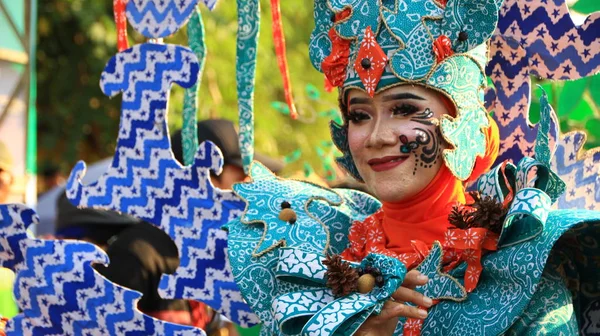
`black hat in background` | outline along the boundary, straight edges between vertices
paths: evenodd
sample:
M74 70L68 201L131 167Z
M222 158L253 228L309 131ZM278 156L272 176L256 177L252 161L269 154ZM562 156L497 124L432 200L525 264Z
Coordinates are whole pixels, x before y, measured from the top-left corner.
M105 243L113 236L123 229L136 224L140 224L141 220L132 216L125 214L107 210L99 210L91 208L79 208L70 203L64 191L58 198L56 204L57 210L57 217L55 230L55 234L65 238L76 239L89 238L98 243Z
M223 119L210 119L201 121L197 123L198 131L198 143L200 144L207 140L211 141L220 149L223 154L224 160L224 164L228 164L243 168L241 153L239 145L238 135L235 129L233 122ZM275 173L280 172L284 166L283 162L255 152L254 159L263 164L268 168ZM171 136L171 146L176 160L183 164L183 155L181 129Z

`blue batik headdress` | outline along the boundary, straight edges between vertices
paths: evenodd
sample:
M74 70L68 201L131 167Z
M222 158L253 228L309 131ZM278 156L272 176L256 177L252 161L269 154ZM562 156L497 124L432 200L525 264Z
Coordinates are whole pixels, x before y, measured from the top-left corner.
M364 90L372 96L390 87L405 84L418 84L437 91L449 98L456 106L456 116L444 115L440 125L443 136L451 146L443 154L447 166L458 179L465 180L471 176L477 155L483 158L486 148L485 130L489 127L489 120L483 102L483 90L486 82L485 67L488 57L487 42L496 28L501 0L436 0L315 0L315 29L311 37L310 54L314 66L325 74L330 83L341 88L341 93L350 88ZM332 124L333 140L344 155L338 161L354 178L361 179L349 151L347 140L347 125Z

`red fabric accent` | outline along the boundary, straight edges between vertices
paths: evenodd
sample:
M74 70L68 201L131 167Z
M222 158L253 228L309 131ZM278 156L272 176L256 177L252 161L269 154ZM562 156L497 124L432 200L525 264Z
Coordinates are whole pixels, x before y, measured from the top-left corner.
M282 77L284 88L285 99L290 111L290 115L292 119L297 119L298 115L296 108L293 102L292 86L290 80L288 64L286 56L285 35L284 37L280 7L280 0L271 0L272 24L272 32L279 69Z
M201 302L195 301L190 299L188 302L190 306L191 312L190 311L193 324L192 325L196 327L200 328L204 330L211 321L213 317L209 312L209 309L207 305Z
M151 312L146 312L146 314L157 319L168 322L185 325L192 325L192 321L191 316L189 311L180 311L165 310L161 311Z
M360 261L369 253L374 252L394 257L402 261L409 270L418 265L429 252L429 247L436 241L443 242L446 231L451 227L448 221L448 215L455 204L464 204L466 200L463 184L455 178L446 166L442 165L440 171L427 187L408 201L395 203L383 202L383 208L363 221L353 223L349 231L350 246L341 254L344 259L352 261ZM444 263L450 262L458 258L457 253L444 253Z
M465 204L465 193L463 185L451 172L446 166L442 165L436 177L420 192L406 201L394 203L384 202L383 209L385 216L382 224L384 233L387 239L386 247L397 253L412 252L411 241L419 240L430 246L436 241L443 241L446 230L451 227L448 221L448 216L455 204Z
M331 85L335 87L340 87L343 85L346 75L347 68L349 61L350 47L351 41L343 39L339 36L332 26L328 34L332 42L332 49L330 55L326 57L322 63L322 70Z
M465 275L465 288L467 292L471 292L475 289L482 271L481 258L483 254L484 250L491 251L497 250L498 234L491 232L484 228L471 228L466 230L454 229L447 230L444 246L448 249L453 249L462 251L460 261L467 261L467 267Z
M423 325L424 320L420 319L412 318L408 318L404 324L403 329L403 335L406 336L419 336Z
M127 21L125 11L128 0L114 0L113 3L114 14L117 31L117 41L118 51L120 52L129 48L128 42L127 31Z
M433 50L436 57L437 63L442 62L446 58L454 54L452 47L452 42L446 35L441 35L434 41Z
M368 94L372 97L375 95L376 88L384 71L388 58L378 43L374 34L370 27L367 27L364 34L355 62L354 67L364 86ZM370 67L366 68L363 68L362 61L367 58L370 62Z
M496 160L499 152L500 139L499 130L496 122L488 114L489 127L485 129L485 134L486 148L485 153L483 157L476 157L475 165L471 174L467 180L467 182L475 181L478 178L483 174L490 170L490 169Z
M503 178L506 186L509 192L508 193L504 200L503 205L504 208L507 208L510 203L512 203L513 198L514 196L514 192L506 174L506 166L508 161L504 161L501 166L500 169Z
M9 319L4 317L0 317L0 336L6 336L5 330L7 322L9 321Z
M192 326L203 329L213 320L207 305L197 301L187 300L190 307L190 311L176 310L166 310L150 312L144 312L149 316L168 322L179 324Z
M335 86L331 84L331 83L327 77L324 77L324 87L326 92L331 93L333 90Z

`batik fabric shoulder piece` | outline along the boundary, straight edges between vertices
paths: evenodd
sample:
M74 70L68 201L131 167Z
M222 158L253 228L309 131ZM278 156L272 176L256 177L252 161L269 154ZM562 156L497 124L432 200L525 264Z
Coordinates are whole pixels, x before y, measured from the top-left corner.
M173 34L182 27L183 27L194 12L199 0L129 0L126 9L126 15L131 25L141 34L149 38L162 38Z
M521 158L532 155L539 126L529 124L529 114L531 94L531 75L550 80L574 80L594 75L600 71L600 13L594 13L588 16L582 25L576 26L571 17L566 0L540 0L525 2L514 0L506 0L500 11L499 24L491 42L491 59L486 69L486 74L492 79L495 89L489 89L486 95L486 104L490 110L494 109L494 118L499 126L501 143L497 164L507 160L517 163ZM558 125L554 124L550 127L550 142L559 141Z
M277 267L282 249L289 249L317 256L321 259L327 253L340 254L348 245L347 232L353 220L365 218L380 208L380 203L371 197L361 192L346 190L333 191L307 182L283 179L276 176L261 164L254 162L250 168L251 182L234 185L234 191L247 203L244 215L237 220L228 223L228 253L236 281L246 301L258 316L263 324L262 333L266 335L281 333L280 327L275 318L275 312L271 304L278 296L312 288L305 281L279 281L277 274ZM299 267L312 267L311 258L306 258Z
M96 182L84 186L80 182L85 173L85 164L80 162L74 167L67 184L67 196L72 203L78 206L112 210L130 214L157 226L171 236L178 248L180 259L180 264L175 274L162 276L161 291L168 298L194 299L205 302L234 321L247 326L243 321L256 321L243 302L225 257L225 237L219 227L240 215L243 209L243 202L230 191L224 191L214 187L210 179L211 171L217 175L222 171L223 159L219 149L211 141L200 144L192 165L182 167L174 158L171 150L167 124L167 106L169 94L173 82L187 89L196 83L198 72L198 60L191 50L180 46L156 44L141 44L119 53L109 61L101 77L101 87L104 93L110 96L122 93L122 109L116 150L111 166Z
M485 155L484 131L489 125L486 111L483 105L484 69L487 62L487 42L496 28L501 0L472 1L462 0L437 1L433 0L416 1L368 0L341 1L337 0L317 0L314 5L316 26L311 36L310 53L313 64L319 70L329 74L323 67L328 56L337 51L336 46L340 39L350 43L347 63L338 59L338 64L347 64L344 81L340 85L342 91L354 88L367 91L371 95L391 87L404 84L422 85L445 93L457 106L457 114L455 118L446 117L441 124L442 134L451 146L444 154L446 164L457 178L465 181L471 175L476 157ZM358 172L348 152L347 139L339 127L333 129L335 142L344 155L339 163L355 178ZM327 78L332 82L337 82L337 78Z
M3 249L0 262L4 267L9 267L17 273L14 290L14 295L22 313L7 322L6 335L13 335L141 335L205 335L204 331L192 327L168 323L147 316L137 310L136 303L140 297L139 293L117 285L109 281L93 269L92 263L109 264L108 256L98 247L90 243L71 240L53 240L31 239L27 237L26 229L31 224L37 222L37 214L23 205L0 205L0 245Z

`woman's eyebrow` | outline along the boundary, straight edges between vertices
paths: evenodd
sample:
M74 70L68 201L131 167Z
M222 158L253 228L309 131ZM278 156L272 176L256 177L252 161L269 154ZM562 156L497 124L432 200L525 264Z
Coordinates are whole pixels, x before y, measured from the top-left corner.
M371 99L366 98L362 98L356 97L355 98L351 98L349 102L349 105L358 104L368 104L370 100Z
M422 100L426 100L426 99L420 96L410 93L400 93L396 94L392 94L384 96L382 100L385 101L399 100L408 99Z

